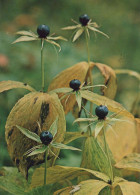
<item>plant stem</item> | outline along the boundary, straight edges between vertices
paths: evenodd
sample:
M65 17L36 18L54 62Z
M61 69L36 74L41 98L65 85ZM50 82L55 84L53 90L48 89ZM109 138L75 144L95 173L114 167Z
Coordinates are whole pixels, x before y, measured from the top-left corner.
M47 150L45 152L45 165L44 178L44 185L46 185L46 181L47 171L47 159L48 151L48 147Z
M41 39L41 70L42 84L42 91L44 91L44 62L43 53L44 43L44 39Z
M88 122L88 128L89 136L93 135L92 134L92 131L89 120ZM87 118L88 118L87 114L85 110L86 109L83 108L86 119ZM84 105L82 101L82 106L84 107Z
M89 43L89 39L88 34L85 27L85 36L87 48L88 61L89 67L89 74L90 84L92 87L93 83L92 72L90 66L90 54ZM93 109L93 104L91 101L90 106L90 113L92 113ZM91 92L93 89L94 88L91 88Z
M105 131L104 127L103 130L103 134L105 147L105 151L108 159L110 171L110 176L111 182L112 184L114 179L112 166L110 157L108 147L106 140Z

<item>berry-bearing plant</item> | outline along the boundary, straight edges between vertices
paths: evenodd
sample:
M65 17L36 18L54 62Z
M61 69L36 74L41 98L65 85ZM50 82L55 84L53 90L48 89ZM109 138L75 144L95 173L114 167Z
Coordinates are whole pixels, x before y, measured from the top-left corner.
M79 22L72 20L76 25L63 28L63 30L77 30L72 41L76 41L84 32L86 41L87 55L87 62L79 62L71 67L63 71L52 80L46 92L45 89L45 79L44 69L46 64L43 59L44 53L43 51L45 44L52 44L61 50L60 45L55 41L67 40L61 36L56 36L50 35L50 28L45 24L37 26L37 34L30 31L20 31L16 34L21 36L12 43L32 41L41 41L41 54L41 86L39 92L27 84L15 81L4 81L0 82L0 92L16 88L22 88L26 89L30 92L19 100L12 109L7 119L5 130L5 136L10 157L17 168L13 167L5 167L0 170L0 188L12 194L29 194L66 195L70 194L81 195L101 194L116 195L124 194L125 195L140 195L140 185L138 182L136 172L140 172L140 154L136 153L137 139L135 120L134 116L129 112L120 104L114 100L117 91L116 76L115 70L104 64L92 62L90 50L90 37L89 30L99 33L109 38L106 34L98 30L98 25L90 19L89 15L85 14L79 17ZM56 159L59 159L59 155L60 149L76 150L82 153L81 163L80 167L74 167L60 166L56 165ZM71 111L75 119L73 122L78 124L79 131L69 132L66 126L66 120L65 115ZM82 148L77 148L66 145L80 137L82 140ZM97 81L94 77L94 69L96 68L104 79L104 83L99 83L92 85ZM128 181L125 176L131 175L134 170L137 182ZM116 70L117 74L122 73L133 73L129 70ZM95 87L100 88L102 96L94 92ZM136 73L138 79L140 80L140 75Z

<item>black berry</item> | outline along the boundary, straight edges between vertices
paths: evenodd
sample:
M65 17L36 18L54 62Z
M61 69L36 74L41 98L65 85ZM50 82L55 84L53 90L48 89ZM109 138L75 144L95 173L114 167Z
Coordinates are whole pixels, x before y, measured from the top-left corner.
M50 31L50 28L46 25L42 24L44 25L39 25L37 28L37 32L39 36L39 38L45 38L49 35Z
M98 119L105 119L105 118L108 114L108 108L106 106L100 105L101 106L97 106L95 110L95 112L98 117Z
M79 17L79 20L82 25L82 26L86 26L90 19L88 15L86 14L82 15Z
M81 83L78 79L73 79L75 80L71 80L69 84L70 87L76 91L79 90Z
M40 139L44 145L49 145L50 143L53 139L53 135L48 131L43 131L40 135Z

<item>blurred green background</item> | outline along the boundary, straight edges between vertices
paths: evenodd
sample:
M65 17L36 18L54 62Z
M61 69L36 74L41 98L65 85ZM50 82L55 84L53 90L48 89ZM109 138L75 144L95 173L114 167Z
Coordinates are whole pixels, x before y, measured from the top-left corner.
M53 77L61 71L81 61L87 60L86 46L85 41L83 36L74 43L71 42L72 38L72 31L62 31L61 28L66 26L73 25L71 18L77 21L79 20L79 16L86 13L100 26L100 30L109 35L110 39L98 34L91 33L90 47L91 53L91 60L97 62L103 63L108 65L115 69L121 68L130 69L140 72L139 58L140 54L140 11L139 0L116 0L112 1L108 0L82 0L78 1L74 0L30 0L26 1L20 0L0 0L0 77L0 81L7 80L13 80L27 83L39 90L41 89L40 58L40 41L18 43L13 45L11 43L17 38L15 32L22 30L31 30L35 32L38 25L43 24L50 26L51 32L68 38L69 42L60 42L62 49L57 58L55 50L51 45L46 44L45 51L45 76L46 90ZM4 135L4 128L8 114L18 99L28 92L20 89L16 89L0 94L0 166L8 166L12 164L7 151ZM138 92L138 81L134 78L129 77L126 75L122 75L118 77L118 91L116 99L118 101L130 110ZM61 160L57 163L70 166L78 166L80 163L80 157L79 153L73 152L61 152ZM68 130L73 131L77 130L77 126L72 126L73 118L71 114L68 114L67 119L67 126ZM78 145L82 142L79 140L72 145Z

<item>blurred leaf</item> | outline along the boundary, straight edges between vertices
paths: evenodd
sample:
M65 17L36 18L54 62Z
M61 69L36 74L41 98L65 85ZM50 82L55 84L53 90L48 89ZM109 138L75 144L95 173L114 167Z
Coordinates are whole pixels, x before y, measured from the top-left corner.
M12 44L14 44L20 42L31 41L38 40L38 38L36 37L22 36L20 37L13 42Z
M81 35L84 31L84 28L81 28L78 30L77 31L73 38L73 42L75 42Z
M107 142L113 154L114 158L116 162L120 161L123 157L135 151L136 150L137 142L137 136L135 123L132 119L132 123L124 122L119 122L119 121L112 124L109 122L111 126L108 126L106 133ZM116 132L114 135L114 131L113 133L114 130ZM127 118L127 120L131 120ZM125 118L124 119L125 121ZM113 131L112 130L113 128Z
M16 34L21 35L29 36L33 37L37 37L37 35L30 31L19 31L17 32L16 33Z
M136 126L137 140L137 145L136 152L140 153L140 119L139 118L135 118Z
M51 40L45 39L46 42L50 42L49 43L54 45L58 47L59 49L59 53L61 50L61 46L57 43L56 42Z
M39 136L35 133L32 132L25 128L21 127L17 125L15 126L27 137L39 143L42 143Z
M101 31L97 29L94 27L88 25L88 28L93 31L96 32L97 32L107 37L108 39L109 37L109 36Z
M81 83L84 83L89 68L89 64L86 62L81 62L63 71L54 78L51 83L48 89L49 92L55 89L62 88L68 88L71 80L76 79L80 80ZM61 101L62 104L64 108L65 114L66 114L73 109L74 105L76 104L76 100L75 95L70 95L68 99L68 97L63 98ZM57 95L60 97L58 98L60 98L65 94L61 93Z
M64 149L75 150L82 151L80 149L70 146L64 145L66 144L58 143L52 143L51 145L56 148Z
M108 184L102 181L98 180L86 180L88 181L84 181L80 183L76 186L75 186L64 188L55 192L54 195L67 195L71 194L78 195L98 195L102 189L106 187L107 185L108 187Z
M28 157L31 156L43 153L47 150L47 146L42 145L42 147L37 149L33 151L29 154L27 155Z
M67 144L76 139L83 137L88 137L88 133L82 132L67 132L66 131L65 136L63 143L66 144Z
M76 119L73 123L80 122L93 122L97 120L97 118L80 118Z
M132 182L124 181L117 184L119 185L123 195L139 195L140 193L140 184L139 184L135 182Z
M104 83L107 88L103 87L101 89L102 92L104 96L105 96L111 99L114 99L117 91L117 81L115 71L110 67L104 64L98 63L91 63L90 65L92 69L95 67L97 67L100 71L105 80Z
M9 167L2 167L0 170L0 189L4 189L3 190L12 194L15 195L15 194L24 195L24 192L27 187L28 187L28 183L27 182L23 177L18 171L17 168Z
M50 36L46 38L49 40L62 40L67 41L67 39L61 36L54 37L50 37Z
M103 128L104 126L104 120L102 120L98 122L97 123L95 127L95 139Z
M49 130L52 134L54 138L55 134L56 136L57 130L58 117L56 119L52 124Z
M81 91L81 93L82 97L94 103L94 104L101 105L106 105L108 107L109 111L113 112L117 112L115 113L119 112L119 115L122 115L127 117L134 118L132 114L127 111L122 105L117 102L114 101L108 98L97 94L90 91L86 91L88 90L84 91Z
M140 154L136 153L131 153L133 154L130 154L126 156L114 166L117 168L120 168L123 169L121 168L133 171L137 171L140 172Z
M136 77L139 81L140 79L140 74L137 72L132 70L124 69L118 69L114 70L116 74L128 74L128 75Z
M85 139L85 142L83 148L82 158L81 167L82 167L94 170L99 171L106 174L106 175L110 176L110 170L108 160L106 155L99 143L94 137L89 137Z
M68 93L74 91L70 88L58 88L53 90L50 92L61 93Z
M30 167L43 162L44 160L44 154L40 154L36 156L26 157L29 159L27 160L24 155L24 158L23 156L25 152L37 145L37 143L28 138L19 131L16 126L17 125L30 130L30 131L35 133L39 136L41 132L39 127L38 124L39 123L41 127L41 130L44 131L49 130L49 129L52 124L56 119L56 117L58 117L58 121L57 132L56 136L54 138L57 143L62 142L64 138L65 128L66 128L64 111L62 106L58 97L54 92L50 95L46 93L38 92L33 92L26 95L18 101L14 107L13 108L8 117L6 124L6 128L5 135L9 153L13 161L19 169L24 175L25 176L27 176L28 170ZM57 158L53 155L49 154L48 166L52 166L56 159ZM52 148L53 153L55 153L57 157L60 150L56 148Z
M81 108L82 99L80 91L76 91L76 99L79 109L80 112Z
M23 88L28 90L32 92L37 91L28 85L28 84L20 82L14 81L1 81L0 84L0 93L4 91L5 91L16 88Z
M82 25L76 25L74 26L70 26L62 28L62 30L72 30L77 28L81 26Z
M58 166L51 167L47 169L47 175L46 180L48 185L49 184L59 182L64 182L65 179L71 180L80 175L91 175L91 174L98 178L99 178L107 182L109 179L109 177L103 173L88 169L76 167L68 167L60 166L56 165ZM32 177L31 188L37 187L43 185L44 177L44 169L42 166L41 168L37 168L34 173Z

